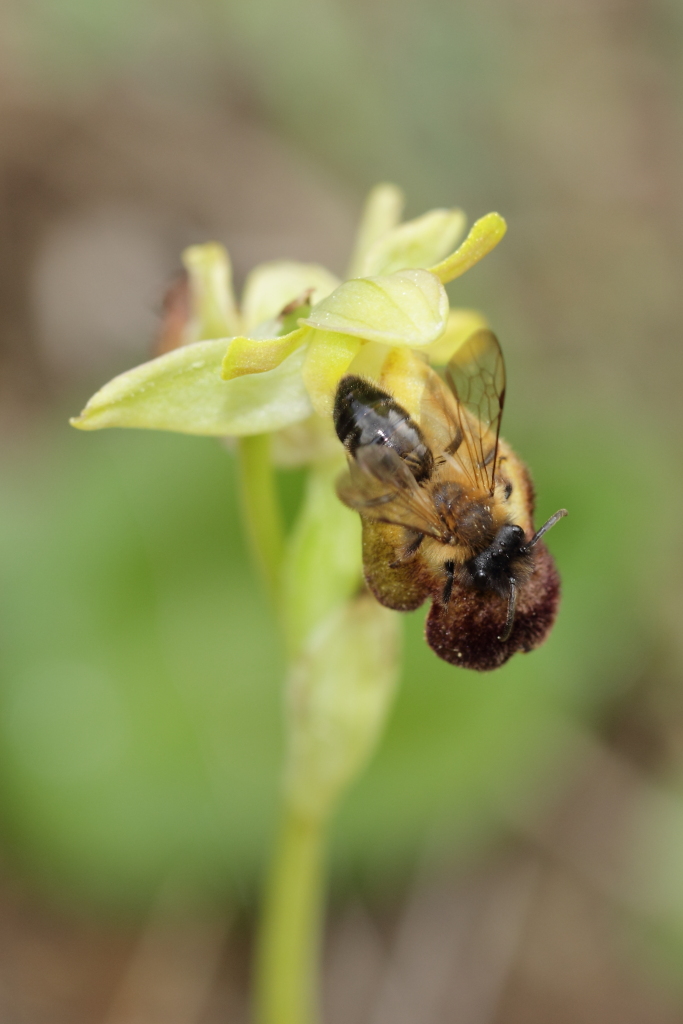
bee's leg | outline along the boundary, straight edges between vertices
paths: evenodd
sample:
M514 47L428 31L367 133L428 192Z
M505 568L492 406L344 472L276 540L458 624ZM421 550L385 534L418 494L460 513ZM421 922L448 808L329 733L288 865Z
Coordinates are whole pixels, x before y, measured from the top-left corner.
M446 448L446 452L451 455L454 455L458 450L463 440L464 435L462 430L459 426L454 437Z
M513 628L517 597L517 587L515 579L510 579L510 588L508 598L508 606L506 622L502 634L497 638L502 642L506 642L510 637Z
M419 532L415 532L415 534L403 550L397 559L390 563L390 568L398 568L407 561L409 561L419 548L422 543L425 535Z
M453 560L449 560L444 563L444 569L447 575L447 579L442 594L442 601L444 605L448 605L451 595L454 581L455 569L455 564Z

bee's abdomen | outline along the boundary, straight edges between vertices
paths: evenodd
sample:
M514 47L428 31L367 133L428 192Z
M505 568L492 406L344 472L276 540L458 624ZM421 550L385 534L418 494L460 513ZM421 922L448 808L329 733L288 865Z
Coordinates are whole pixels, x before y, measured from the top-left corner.
M347 376L340 382L335 399L334 420L337 435L349 453L354 456L359 447L374 444L389 446L407 463L418 483L430 478L433 470L433 455L425 443L420 429L405 410L389 394L362 377Z

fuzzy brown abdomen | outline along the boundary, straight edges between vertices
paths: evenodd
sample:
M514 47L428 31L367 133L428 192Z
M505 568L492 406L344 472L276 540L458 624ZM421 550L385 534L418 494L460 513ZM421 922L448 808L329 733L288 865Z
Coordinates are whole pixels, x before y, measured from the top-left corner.
M505 642L499 639L505 624L507 608L507 599L492 592L481 592L456 580L447 605L435 597L425 627L427 641L437 655L453 665L483 671L494 669L503 665L515 652L529 652L544 642L556 617L560 593L560 580L552 558L544 544L539 544L534 553L534 572L521 587L513 627L509 637Z

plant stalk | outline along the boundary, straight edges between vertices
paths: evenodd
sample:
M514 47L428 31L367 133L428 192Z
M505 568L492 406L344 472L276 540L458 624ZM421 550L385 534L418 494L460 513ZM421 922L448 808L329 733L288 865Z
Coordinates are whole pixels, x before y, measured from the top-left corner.
M325 821L302 817L286 804L272 857L269 877L265 894L256 958L255 997L255 1017L258 1024L315 1024L317 1017L318 964L324 882L323 873L323 852L325 840ZM270 453L270 435L254 435L237 439L243 520L254 556L276 611L281 611L281 572L284 550L284 532Z
M266 586L274 608L278 610L280 599L280 579L284 548L284 533L276 483L270 456L271 435L263 434L238 438L238 456L243 520L255 559Z
M323 904L323 857L325 842L325 825L322 821L303 818L290 807L286 807L273 855L257 951L255 990L257 1024L315 1024L318 1020L317 992L318 965Z

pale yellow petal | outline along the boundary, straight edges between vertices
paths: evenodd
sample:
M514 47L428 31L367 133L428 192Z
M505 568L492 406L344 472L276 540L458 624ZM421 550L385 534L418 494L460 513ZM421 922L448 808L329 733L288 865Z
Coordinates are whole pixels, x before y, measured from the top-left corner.
M427 268L436 263L452 250L464 232L466 220L464 212L458 209L435 209L420 217L397 226L377 240L367 252L360 271L356 276L360 277L389 274L408 268Z
M392 275L349 280L311 310L310 315L300 322L319 329L356 336L366 340L391 345L424 346L436 340L444 332L448 313L448 299L443 286L435 275L426 270L403 270Z
M489 326L485 317L477 311L468 309L456 309L450 311L445 332L439 339L428 346L423 350L433 365L442 366L446 365L457 349L476 331Z
M224 380L230 380L246 374L262 373L273 369L305 342L307 337L311 332L309 328L303 327L280 337L264 339L257 339L240 336L234 338L229 342L222 366L222 375Z
M319 415L324 416L332 413L337 385L361 347L361 340L352 336L324 331L314 331L307 349L306 359L303 368L303 379L315 411Z
M197 341L224 338L240 333L240 321L233 292L231 263L226 249L217 242L188 247L183 253L182 259L190 280L192 315L187 334L190 341Z
M427 363L421 356L404 347L397 347L390 350L384 362L379 379L380 386L392 395L401 406L416 420L420 419L421 404L426 376L429 371Z
M135 368L110 381L89 402L79 417L70 422L79 429L92 430L108 427L145 428L215 436L251 434L269 432L310 416L313 410L301 376L305 347L298 348L273 370L225 381L221 377L221 365L229 339L219 339L185 346Z
M353 255L349 266L348 277L362 276L362 268L366 254L379 238L399 224L405 202L405 196L401 189L390 183L380 183L372 189L367 197L357 234Z
M365 342L348 368L348 373L369 379L378 384L385 361L393 350L387 346L376 342Z
M288 304L311 291L311 305L323 299L338 287L340 281L322 266L282 260L261 264L254 268L247 277L242 299L242 313L245 332L251 332L253 328L264 322L275 318Z
M490 213L475 222L466 238L456 251L441 262L429 269L445 284L462 275L496 247L506 233L507 227L505 220L498 213Z

